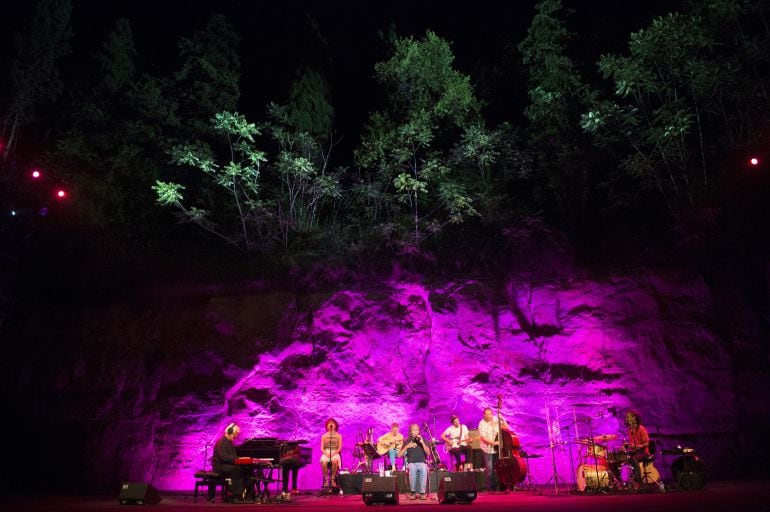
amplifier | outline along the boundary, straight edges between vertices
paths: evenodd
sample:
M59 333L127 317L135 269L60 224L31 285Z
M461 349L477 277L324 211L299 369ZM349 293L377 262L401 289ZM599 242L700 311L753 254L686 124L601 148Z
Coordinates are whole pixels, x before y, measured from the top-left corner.
M363 477L362 490L362 496L363 500L366 505L398 505L399 501L399 495L396 477L381 477L378 475L366 475Z

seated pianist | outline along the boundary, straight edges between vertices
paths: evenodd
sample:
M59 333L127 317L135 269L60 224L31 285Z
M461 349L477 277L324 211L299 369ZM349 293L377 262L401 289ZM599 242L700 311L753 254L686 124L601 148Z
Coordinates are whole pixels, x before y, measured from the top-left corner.
M229 487L228 494L228 501L233 502L243 501L245 489L246 489L244 473L241 467L236 464L238 457L233 441L240 435L240 428L234 423L230 423L225 430L224 436L218 440L215 445L212 457L212 462L213 470L219 474L222 478L229 478L232 482ZM209 490L209 499L213 498L216 490L210 487Z

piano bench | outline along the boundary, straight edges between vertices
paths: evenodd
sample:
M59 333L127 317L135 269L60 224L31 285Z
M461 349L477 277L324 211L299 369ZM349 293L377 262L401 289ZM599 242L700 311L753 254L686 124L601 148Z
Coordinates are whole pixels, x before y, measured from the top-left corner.
M208 487L212 485L215 489L217 486L221 487L221 496L223 501L225 501L228 487L228 479L221 477L218 473L211 471L199 471L194 474L196 480L195 483L193 503L197 503L199 491L199 487L205 487L208 493Z

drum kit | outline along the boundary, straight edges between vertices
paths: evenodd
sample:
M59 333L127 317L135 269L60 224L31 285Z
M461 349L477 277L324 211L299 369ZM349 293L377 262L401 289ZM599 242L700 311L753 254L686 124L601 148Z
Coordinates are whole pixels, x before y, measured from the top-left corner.
M580 493L604 493L627 492L650 490L665 490L660 474L653 464L651 456L641 462L637 461L638 469L635 477L633 452L629 451L626 446L617 441L618 436L614 434L607 434L578 439L574 442L581 446L579 453L579 463L576 474L576 487ZM662 455L680 455L671 465L674 487L685 490L703 488L707 474L705 463L695 455L695 449L678 447L674 450L661 450ZM655 441L650 441L650 453L655 456ZM649 437L657 437L654 433Z
M593 491L622 491L639 490L644 486L659 484L660 476L652 461L637 462L640 479L634 479L634 461L631 452L624 446L613 447L610 443L618 438L616 434L605 434L587 438L578 439L577 443L585 447L581 454L581 462L578 468L576 478L577 487L580 492Z

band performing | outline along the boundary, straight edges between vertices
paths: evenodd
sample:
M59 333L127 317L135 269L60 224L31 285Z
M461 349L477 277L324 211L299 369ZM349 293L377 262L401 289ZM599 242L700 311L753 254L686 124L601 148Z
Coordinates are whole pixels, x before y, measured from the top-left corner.
M388 430L375 439L372 427L354 441L352 452L357 463L348 472L342 469L344 441L335 418L326 419L319 446L321 454L318 460L323 478L323 486L318 495L342 494L341 480L347 475L360 473L391 477L404 475L402 491L408 500L425 500L438 490L429 488L429 473L439 471L462 472L476 475L480 486L490 492L508 492L539 487L542 494L543 485L536 485L528 471L529 461L547 455L524 450L516 433L500 412L502 399L498 396L497 411L487 406L475 428L469 428L455 413L449 416L449 425L435 438L427 422L409 424L402 434L400 424L394 421ZM577 438L572 443L577 449L577 464L572 464L574 493L662 492L666 490L656 465L668 454L677 457L670 466L674 485L685 489L703 487L706 477L706 467L691 448L660 450L636 411L628 411L624 416L625 434L600 434ZM312 450L305 440L282 440L275 438L252 438L237 446L233 443L241 434L241 427L231 422L215 445L211 460L213 472L226 483L227 501L290 501L292 493L297 494L297 472L312 461ZM215 484L210 482L208 499L214 501ZM554 483L558 492L559 479L554 458ZM282 492L270 493L271 483ZM442 462L441 448L448 463Z

